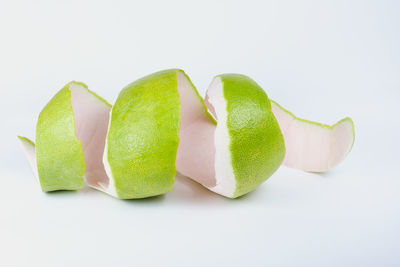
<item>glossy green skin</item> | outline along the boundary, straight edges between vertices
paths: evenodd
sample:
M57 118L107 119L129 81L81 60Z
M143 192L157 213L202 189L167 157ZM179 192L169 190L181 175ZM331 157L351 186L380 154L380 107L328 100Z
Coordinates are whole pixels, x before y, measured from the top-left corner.
M267 96L263 89L255 82L247 76L236 74L225 74L219 76L224 84L224 95L227 105L227 124L231 142L230 143L231 158L237 186L233 198L243 195L253 190L272 175L279 167L284 159L285 151L284 140L277 121L274 116L271 110L271 105Z
M54 96L48 103L41 112L38 119L36 131L36 156L39 178L42 190L45 192L59 190L76 190L82 188L84 184L84 180L85 166L81 142L76 138L75 131L75 124L71 102L71 93L69 89L70 82Z
M170 192L173 184L176 172L175 163L179 140L180 114L180 102L177 87L177 70L165 70L145 77L132 83L122 90L112 110L110 127L107 139L107 158L115 184L118 197L124 199L150 197Z

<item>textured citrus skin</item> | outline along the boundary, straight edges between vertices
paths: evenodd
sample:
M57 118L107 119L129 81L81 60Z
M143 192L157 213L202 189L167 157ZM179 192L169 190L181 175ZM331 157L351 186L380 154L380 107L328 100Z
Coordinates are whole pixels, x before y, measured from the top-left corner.
M59 190L76 190L82 188L84 184L84 178L85 166L81 142L76 138L74 117L71 102L71 93L69 89L71 82L58 92L48 103L41 112L38 119L36 131L36 155L39 178L42 190L45 192Z
M162 194L171 191L176 171L175 162L179 140L180 114L180 102L177 87L177 70L166 70L149 75L136 81L124 88L121 92L112 110L111 121L107 138L107 158L114 181L118 197L124 199L149 197Z
M285 153L285 149L284 140L277 121L274 116L271 110L271 105L267 96L263 89L255 82L247 76L236 74L225 74L219 76L223 83L224 96L227 104L227 122L230 138L230 147L232 163L236 181L236 188L233 198L243 195L253 190L272 175L276 171L283 161Z

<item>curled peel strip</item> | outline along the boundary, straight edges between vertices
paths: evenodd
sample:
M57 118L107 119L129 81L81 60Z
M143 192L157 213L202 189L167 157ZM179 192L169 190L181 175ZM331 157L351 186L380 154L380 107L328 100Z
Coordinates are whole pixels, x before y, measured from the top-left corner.
M347 117L332 125L324 124L302 119L297 117L274 101L271 100L272 110L278 121L285 140L286 148L286 155L283 164L289 167L311 172L323 172L331 169L340 164L351 150L354 143L355 135L354 124L351 118Z
M226 74L215 77L208 89L205 102L200 96L187 75L181 70L173 69L155 73L138 80L123 89L113 107L81 83L71 82L58 92L42 111L39 117L36 134L36 150L34 143L20 136L21 142L44 191L65 190L75 190L82 187L85 179L88 185L120 199L141 198L163 194L170 191L177 171L193 179L212 191L227 197L234 198L245 194L253 190L272 175L281 164L285 156L285 144L291 144L285 133L290 132L282 127L291 122L276 109L277 105L271 103L263 90L252 80L244 75ZM288 166L300 167L287 159Z

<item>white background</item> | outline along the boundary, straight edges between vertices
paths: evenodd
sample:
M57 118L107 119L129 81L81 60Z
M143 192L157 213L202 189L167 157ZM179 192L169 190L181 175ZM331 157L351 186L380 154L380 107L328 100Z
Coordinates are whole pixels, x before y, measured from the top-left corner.
M1 116L0 147L0 266L400 266L400 176L399 172L400 46L400 1L394 1L157 1L22 1L0 0L0 106ZM41 193L15 136L21 134L33 138L37 116L44 105L62 86L71 80L82 81L113 104L121 88L138 78L153 72L177 66L185 70L203 95L213 75L229 72L243 73L253 78L264 88L269 96L301 117L331 124L345 116L352 116L356 127L356 140L353 150L340 166L325 174L311 174L282 167L266 182L255 191L240 199L230 200L211 193L186 178L178 177L173 192L163 196L144 200L126 201L114 199L102 193L86 188L77 192Z

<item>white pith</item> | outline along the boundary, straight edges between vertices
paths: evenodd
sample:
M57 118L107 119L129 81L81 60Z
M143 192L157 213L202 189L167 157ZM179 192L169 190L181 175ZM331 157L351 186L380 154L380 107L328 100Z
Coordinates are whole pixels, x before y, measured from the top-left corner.
M321 172L326 171L335 167L343 160L351 149L354 139L353 126L351 120L344 120L332 127L320 125L302 120L295 117L291 114L271 101L272 110L278 122L285 140L286 154L283 164L289 167L312 172Z
M330 169L335 167L343 161L352 148L354 141L354 132L353 123L349 120L344 120L334 126L331 132L331 152L332 156L328 163L328 168Z
M40 185L39 179L37 167L36 158L36 150L35 145L31 143L26 140L20 138L21 143L24 153L27 158L30 165L33 171L34 175L36 179L39 183Z
M180 173L193 179L206 187L211 187L215 186L214 157L215 152L214 143L214 138L215 125L211 119L207 116L206 111L199 98L196 94L195 90L183 73L177 71L177 82L181 105L181 122L179 134L179 143L176 161L176 168Z
M107 138L106 138L102 161L103 161L104 168L108 178L108 183L99 183L100 187L93 187L108 194L115 197L118 197L117 190L116 192L115 182L112 175L111 168L108 162L108 153L107 146L108 148ZM110 115L107 133L109 132L110 125L111 119L111 115Z
M215 168L216 186L209 188L209 189L215 192L228 197L233 197L236 189L236 181L232 165L230 146L230 138L227 123L227 118L228 114L227 109L227 104L223 93L224 87L223 83L220 77L215 77L211 83L207 91L207 106L211 105L210 110L213 110L218 121L216 128L214 137L215 153L215 162L214 164Z
M226 122L227 116L226 102L223 93L223 84L219 77L215 78L209 87L205 103L218 121L217 126L212 120L202 104L202 101L184 74L178 71L178 91L180 95L181 109L181 116L180 139L177 156L176 165L178 171L182 174L191 178L211 190L219 194L229 197L233 197L236 187L236 181L233 172L229 147L230 141Z
M106 139L109 126L111 108L83 86L77 83L71 83L69 87L71 94L71 103L74 115L76 136L80 142L81 140L86 168L85 169L85 181L89 186L114 196L116 196L116 192L113 180L107 171L108 166L103 163L103 155L105 151Z

